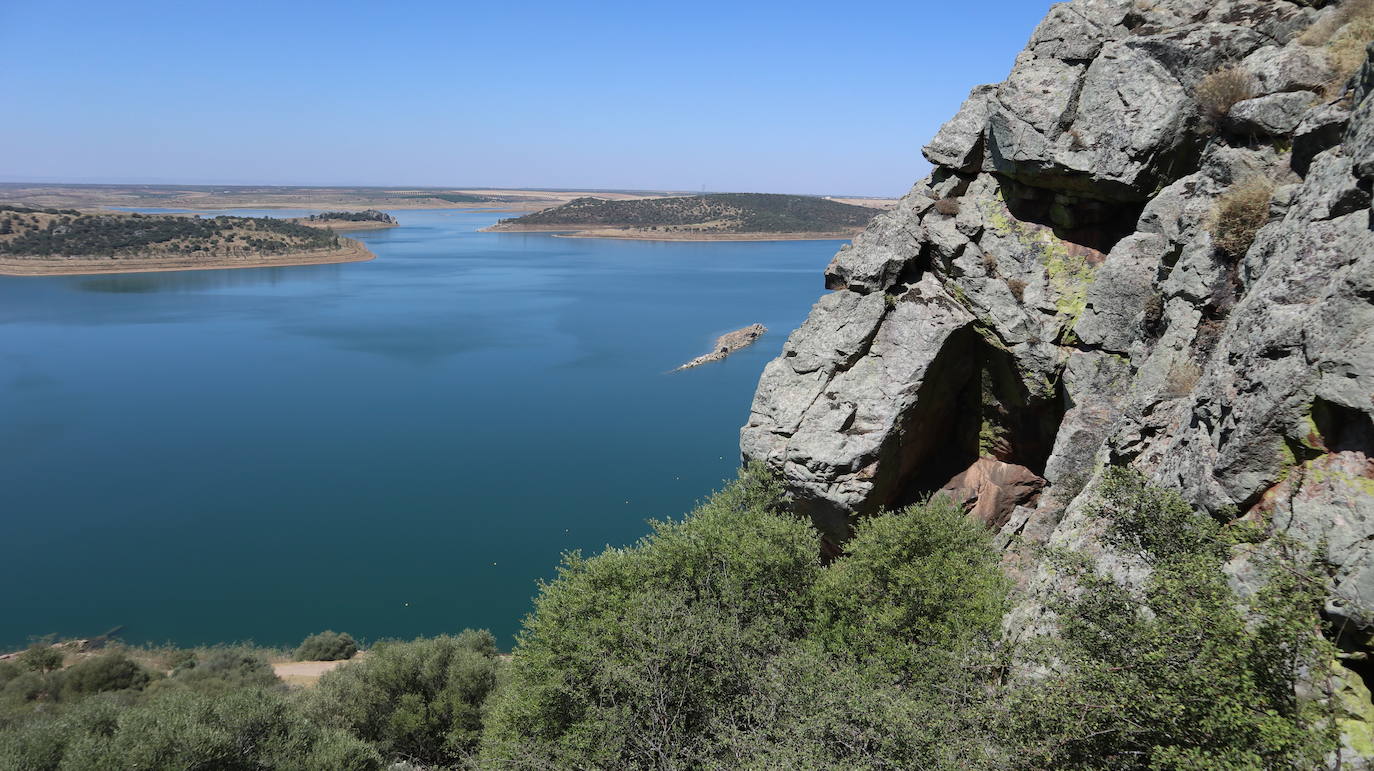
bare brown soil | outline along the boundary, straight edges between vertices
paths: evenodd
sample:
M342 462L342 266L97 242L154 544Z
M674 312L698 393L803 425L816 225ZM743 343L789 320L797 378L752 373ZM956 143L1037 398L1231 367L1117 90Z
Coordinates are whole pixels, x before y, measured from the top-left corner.
M301 687L313 687L324 674L345 665L366 657L366 652L359 652L352 659L336 661L274 661L272 665L276 676L289 685Z

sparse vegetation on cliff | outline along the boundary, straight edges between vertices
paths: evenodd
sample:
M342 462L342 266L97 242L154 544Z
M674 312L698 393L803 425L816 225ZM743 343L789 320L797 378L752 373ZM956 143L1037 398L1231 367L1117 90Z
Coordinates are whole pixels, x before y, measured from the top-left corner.
M1215 126L1230 113L1232 107L1253 95L1253 81L1249 74L1237 67L1228 67L1209 74L1200 81L1194 92L1194 97L1204 117L1211 126Z
M1262 177L1253 177L1237 184L1223 194L1217 201L1216 208L1211 225L1211 233L1214 245L1226 255L1234 260L1242 257L1252 244L1258 231L1268 222L1270 201L1273 194L1273 183Z
M1119 469L1107 472L1091 510L1108 525L1106 542L1149 567L1144 581L1130 582L1101 573L1078 555L1060 555L1061 570L1072 579L1055 606L1062 637L1048 642L1041 666L1054 666L1054 677L1031 673L1008 694L1007 707L1018 717L1009 724L1024 741L1011 743L1028 768L1198 769L1211 768L1315 769L1338 744L1337 707L1327 694L1337 680L1335 647L1322 636L1320 614L1327 584L1319 566L1283 552L1252 550L1259 585L1243 595L1231 586L1222 566L1233 548L1243 548L1259 534L1246 521L1225 526L1188 506L1177 494L1151 487L1136 473Z
M1336 96L1344 89L1348 81L1365 61L1367 44L1374 40L1374 0L1343 0L1329 13L1302 34L1298 40L1305 45L1324 48L1333 76L1326 90L1328 96Z

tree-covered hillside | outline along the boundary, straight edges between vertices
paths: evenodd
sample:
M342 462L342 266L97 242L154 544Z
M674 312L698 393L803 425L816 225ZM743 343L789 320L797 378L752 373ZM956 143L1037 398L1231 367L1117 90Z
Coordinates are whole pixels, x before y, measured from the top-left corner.
M344 221L351 222L376 222L390 224L396 224L396 219L387 213L373 209L361 211L329 211L309 216L305 219L312 222Z
M222 216L207 218L188 216L132 213L83 213L72 210L42 209L14 206L0 206L0 257L31 259L60 256L81 258L140 257L268 255L341 248L338 237L327 231L277 219Z
M501 227L530 227L549 228L566 226L570 229L595 227L650 229L687 229L723 233L840 233L862 228L880 212L876 209L809 196L747 193L724 193L693 196L635 200L608 200L589 197L579 198L562 205L520 217L501 221Z

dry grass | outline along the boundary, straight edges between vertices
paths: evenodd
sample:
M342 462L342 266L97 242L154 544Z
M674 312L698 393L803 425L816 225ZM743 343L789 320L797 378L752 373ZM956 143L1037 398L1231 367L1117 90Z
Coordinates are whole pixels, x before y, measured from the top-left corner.
M1194 92L1194 99L1199 106L1203 115L1214 126L1227 116L1234 105L1253 96L1254 86L1251 76L1239 67L1230 67L1211 73L1200 81Z
M960 209L960 202L956 199L947 197L936 202L934 206L935 211L940 215L950 217L959 215Z
M1233 258L1238 258L1245 254L1253 242L1256 234L1269 220L1269 206L1273 191L1273 183L1264 177L1253 177L1234 185L1218 198L1210 229L1214 244L1223 253Z
M1024 302L1024 293L1027 286L1027 282L1020 279L1012 279L1007 282L1008 287L1015 298L1019 302Z
M999 264L998 259L995 255L988 252L982 252L981 259L986 275L990 277L998 275Z
M1313 25L1298 38L1301 45L1325 47L1328 61L1333 71L1333 78L1326 87L1326 96L1332 99L1341 93L1351 78L1366 60L1366 48L1369 42L1374 41L1374 0L1345 0L1335 10Z

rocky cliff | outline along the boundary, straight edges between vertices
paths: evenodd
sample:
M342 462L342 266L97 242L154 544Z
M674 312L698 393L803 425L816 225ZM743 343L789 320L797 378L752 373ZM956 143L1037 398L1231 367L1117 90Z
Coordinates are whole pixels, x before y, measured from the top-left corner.
M1305 543L1327 560L1333 580L1327 610L1348 650L1360 653L1374 631L1374 229L1369 202L1374 169L1374 70L1364 46L1374 35L1374 4L1353 0L1073 0L1052 7L1004 83L979 87L924 150L935 171L836 256L825 274L828 290L762 376L741 442L744 457L763 461L783 475L798 508L810 514L833 544L847 538L853 518L945 489L961 499L1008 544L1066 545L1110 562L1084 501L1107 466L1128 464L1222 519L1245 518ZM1009 624L1034 625L1036 586L1048 579L1033 562L1013 556L1029 599ZM1244 582L1245 560L1237 555L1233 573Z

